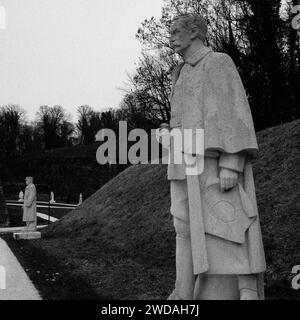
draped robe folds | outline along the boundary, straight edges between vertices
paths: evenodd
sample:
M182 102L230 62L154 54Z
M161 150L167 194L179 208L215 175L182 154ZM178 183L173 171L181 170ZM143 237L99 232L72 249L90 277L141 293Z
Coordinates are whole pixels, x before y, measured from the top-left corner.
M36 221L37 217L36 210L36 189L34 184L29 184L25 189L24 199L23 214L23 221L26 222L32 222Z
M194 274L230 275L243 274L258 274L258 290L260 298L263 298L263 287L262 274L265 270L266 266L256 199L251 160L257 156L258 149L251 112L243 85L235 65L228 55L221 53L216 53L205 47L189 58L175 70L173 77L173 84L171 96L171 119L170 124L171 128L193 129L193 134L199 129L204 129L204 151L205 158L203 174L199 176L199 188L200 198L188 200L198 202L196 211L201 217L202 222L212 215L211 208L205 205L203 187L207 182L207 178L218 179L218 172L223 161L228 156L242 156L244 161L239 176L239 189L245 201L241 203L248 203L247 214L251 222L244 233L245 238L242 243L236 243L218 236L209 234L205 228L205 244L195 245L199 238L195 234L195 228L191 228L192 252L199 250L206 251L197 253L199 258L196 262L193 255ZM190 179L185 175L185 164L174 164L170 163L168 169L168 180L179 180ZM197 219L190 214L190 226L197 223L192 219ZM190 192L189 197L195 197L195 192ZM206 156L211 153L215 155L211 158ZM175 216L181 213L170 211ZM246 262L238 265L238 260ZM228 279L224 279L224 284L228 283ZM197 140L194 135L193 143ZM208 171L213 172L212 177Z

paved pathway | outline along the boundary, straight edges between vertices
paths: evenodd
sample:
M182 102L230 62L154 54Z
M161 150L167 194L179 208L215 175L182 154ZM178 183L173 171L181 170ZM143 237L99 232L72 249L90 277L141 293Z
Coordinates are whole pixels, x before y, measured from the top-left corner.
M42 300L41 297L24 270L4 240L0 238L0 300ZM2 288L6 287L6 289Z

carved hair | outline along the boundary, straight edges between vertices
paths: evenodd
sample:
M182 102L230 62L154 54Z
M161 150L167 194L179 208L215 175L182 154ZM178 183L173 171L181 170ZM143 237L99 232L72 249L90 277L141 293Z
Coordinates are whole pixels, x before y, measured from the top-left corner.
M204 42L206 38L208 30L207 23L203 17L198 14L194 14L190 13L192 14L186 14L178 16L173 19L172 23L177 22L179 22L185 29L189 30L198 29L198 38Z

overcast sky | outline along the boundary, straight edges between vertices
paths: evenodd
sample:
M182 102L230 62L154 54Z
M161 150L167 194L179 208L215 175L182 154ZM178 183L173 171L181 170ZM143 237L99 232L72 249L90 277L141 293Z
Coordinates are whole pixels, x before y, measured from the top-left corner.
M83 104L88 104L97 110L110 107L117 107L121 101L123 93L117 87L123 87L127 79L126 72L134 72L134 65L140 55L141 47L135 36L137 30L143 20L152 16L160 17L163 0L0 0L0 4L6 9L6 30L0 30L0 106L10 103L20 104L27 112L29 120L33 119L39 106L61 104L72 116L72 121L76 120L76 108Z

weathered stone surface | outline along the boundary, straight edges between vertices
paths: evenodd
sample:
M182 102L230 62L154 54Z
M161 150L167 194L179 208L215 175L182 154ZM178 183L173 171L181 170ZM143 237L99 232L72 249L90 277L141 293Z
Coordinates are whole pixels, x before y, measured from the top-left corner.
M37 197L36 188L34 184L33 183L33 177L28 176L25 180L27 185L25 189L24 199L23 212L23 221L26 222L26 229L31 232L36 231L37 225L37 216L36 203Z

